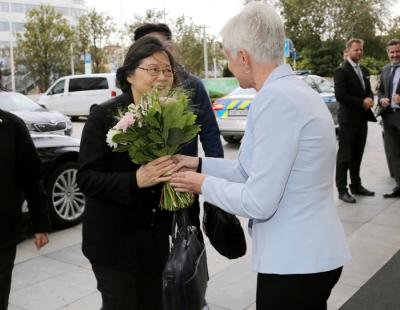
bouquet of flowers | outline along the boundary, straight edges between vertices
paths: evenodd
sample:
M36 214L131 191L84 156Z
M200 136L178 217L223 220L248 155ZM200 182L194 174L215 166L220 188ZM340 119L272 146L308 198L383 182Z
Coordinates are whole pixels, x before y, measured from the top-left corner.
M128 152L132 161L137 164L145 164L153 160L166 155L173 155L177 153L183 145L195 138L200 130L200 126L195 123L196 119L196 115L188 109L188 98L184 91L180 89L176 89L170 93L167 97L160 97L156 87L149 93L144 94L138 104L130 104L126 113L120 112L117 118L120 121L108 132L106 141L115 152ZM168 182L164 182L160 204L161 209L173 211L187 207L191 205L193 201L193 194L176 192Z

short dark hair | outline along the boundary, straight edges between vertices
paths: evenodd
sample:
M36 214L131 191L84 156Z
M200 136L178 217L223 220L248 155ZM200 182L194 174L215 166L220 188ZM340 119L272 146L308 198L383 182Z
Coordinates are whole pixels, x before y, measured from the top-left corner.
M173 72L175 72L175 63L172 55L158 39L151 36L141 38L131 45L126 55L123 65L117 70L116 75L119 86L124 93L128 91L131 85L127 80L127 77L135 71L140 64L142 60L153 55L158 52L163 52L168 56ZM177 81L174 73L174 85Z
M400 40L398 39L392 39L388 41L386 47L387 45L387 49L388 48L395 45L400 45Z
M172 38L172 33L170 29L167 24L161 23L146 23L138 27L134 32L134 41L136 41L141 38L149 34L150 33L157 32L163 34L169 40L173 39Z

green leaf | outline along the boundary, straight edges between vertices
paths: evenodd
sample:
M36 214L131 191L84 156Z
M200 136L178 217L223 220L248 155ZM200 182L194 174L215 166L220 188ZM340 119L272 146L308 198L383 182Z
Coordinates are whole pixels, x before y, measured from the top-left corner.
M172 128L169 130L168 141L167 139L167 144L172 145L180 145L182 142L185 136L185 132L182 129L178 128Z

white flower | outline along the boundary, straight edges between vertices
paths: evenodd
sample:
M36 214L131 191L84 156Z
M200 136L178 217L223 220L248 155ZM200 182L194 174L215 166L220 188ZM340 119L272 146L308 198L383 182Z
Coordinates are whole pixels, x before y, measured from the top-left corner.
M118 145L117 143L113 141L113 137L117 134L119 134L121 131L117 129L111 128L108 132L106 136L106 141L109 146L115 149Z

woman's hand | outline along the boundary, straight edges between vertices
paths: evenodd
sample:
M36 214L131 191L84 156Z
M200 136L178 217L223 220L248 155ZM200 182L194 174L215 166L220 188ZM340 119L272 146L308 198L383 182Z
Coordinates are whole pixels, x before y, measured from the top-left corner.
M163 156L148 163L142 166L137 170L136 175L137 183L139 188L141 188L153 186L159 183L169 181L171 178L171 173L175 167L174 163L170 156Z
M176 191L181 192L192 192L198 194L200 194L202 185L206 177L206 175L205 175L191 171L184 171L182 172L178 172L173 174L170 183L175 189Z
M35 238L34 243L37 249L38 250L39 250L49 242L48 235L47 233L35 233Z
M181 155L174 155L172 158L176 165L176 166L173 170L173 172L180 171L192 171L196 172L199 164L199 159L200 158L196 157Z

